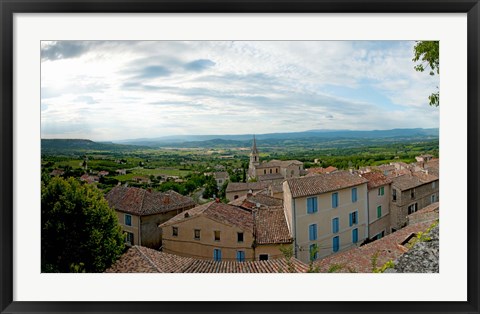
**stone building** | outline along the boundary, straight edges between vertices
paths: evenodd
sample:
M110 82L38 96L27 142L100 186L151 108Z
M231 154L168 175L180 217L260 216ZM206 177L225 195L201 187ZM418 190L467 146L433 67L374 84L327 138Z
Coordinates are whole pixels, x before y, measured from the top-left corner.
M287 160L283 161L279 160L273 160L265 162L260 162L260 157L255 138L254 136L252 148L250 155L250 159L248 173L248 179L255 179L259 181L267 181L270 183L281 182L285 179L294 177L298 177L304 174L304 170L303 163L297 160Z
M416 172L411 172L407 174L392 178L392 190L390 202L390 220L392 231L395 231L403 227L407 224L407 216L431 204L439 201L439 177L424 171L420 171Z
M189 197L184 196L174 191L161 192L151 191L133 187L117 186L105 195L110 207L115 210L121 226L126 235L126 240L128 245L140 245L156 249L160 248L162 241L161 232L157 226L182 212L195 206L194 201Z

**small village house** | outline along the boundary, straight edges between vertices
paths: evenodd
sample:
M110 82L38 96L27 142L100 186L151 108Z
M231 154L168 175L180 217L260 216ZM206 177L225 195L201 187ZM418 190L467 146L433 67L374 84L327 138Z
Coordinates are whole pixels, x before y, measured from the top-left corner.
M161 232L157 226L178 214L195 206L194 201L189 197L184 196L174 191L163 192L159 192L132 187L120 186L116 186L104 196L110 205L116 211L119 222L126 235L126 240L129 245L140 245L156 249L160 248L162 241Z

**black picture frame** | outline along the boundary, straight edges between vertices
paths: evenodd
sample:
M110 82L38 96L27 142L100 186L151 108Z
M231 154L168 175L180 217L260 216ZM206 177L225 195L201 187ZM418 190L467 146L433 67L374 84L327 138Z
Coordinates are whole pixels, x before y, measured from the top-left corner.
M1 121L0 126L0 224L1 239L0 280L0 313L61 313L65 312L86 313L190 313L237 312L262 313L285 312L298 313L309 312L340 313L373 312L419 313L426 312L463 313L479 313L479 231L479 204L478 199L479 183L479 111L479 76L480 70L479 55L479 25L480 5L478 0L407 0L399 1L377 0L256 0L198 0L146 0L140 1L78 0L74 1L62 0L0 0L1 16L1 66L0 91L2 102L0 108ZM21 302L13 301L13 191L14 177L12 167L14 163L13 148L14 142L13 121L13 18L15 13L109 13L142 13L146 12L177 13L356 13L467 13L468 36L468 139L468 173L467 178L468 192L468 276L467 287L468 301L464 302Z

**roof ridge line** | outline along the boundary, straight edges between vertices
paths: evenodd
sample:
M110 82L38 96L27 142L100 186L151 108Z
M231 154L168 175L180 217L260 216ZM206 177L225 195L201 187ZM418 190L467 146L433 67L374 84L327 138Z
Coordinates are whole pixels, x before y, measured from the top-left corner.
M164 272L160 270L156 265L145 253L140 250L138 246L135 246L135 247L140 254L152 265L154 269L158 271L159 273L163 273Z

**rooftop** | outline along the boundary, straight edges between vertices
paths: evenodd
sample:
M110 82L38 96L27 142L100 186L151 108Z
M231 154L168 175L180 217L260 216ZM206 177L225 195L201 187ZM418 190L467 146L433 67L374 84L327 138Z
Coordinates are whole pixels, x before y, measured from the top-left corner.
M296 165L303 165L303 163L297 160L283 160L285 161L279 160L272 160L270 161L264 162L257 166L255 167L258 169L273 167L279 167L284 168L289 166L293 164Z
M193 200L189 197L184 196L172 190L165 192L149 191L135 187L117 186L105 195L105 197L110 206L119 211L141 216L151 215L181 209L193 207L195 204Z
M369 273L373 272L372 258L377 255L376 263L377 267L380 267L390 260L395 260L409 250L402 244L413 234L425 231L433 222L429 221L407 226L399 230L380 239L365 245L335 254L317 261L314 264L320 268L320 272L327 272L334 266L340 267L339 272L347 272L351 271L363 273Z
M240 227L243 230L253 232L253 218L251 212L242 209L234 206L215 201L204 204L183 212L171 218L171 219L160 225L160 227L163 227L182 222L202 215L219 222Z
M255 211L256 234L255 235L257 244L281 244L292 243L293 240L290 234L286 220L285 214L282 206L277 206Z
M247 183L241 182L229 182L227 187L226 192L245 191L252 190L252 191L256 191L261 190L268 187L268 183L264 182L245 182Z
M372 172L368 172L360 175L363 177L367 179L368 180L367 187L369 190L385 185L392 183L392 180L383 174L383 173L376 171Z
M338 171L327 174L321 174L297 178L291 178L286 181L291 191L293 198L309 196L342 189L363 184L369 182L365 179L357 174L353 174L347 171Z
M247 261L243 262L233 261L222 261L204 260L196 259L174 255L139 246L133 246L116 261L110 268L105 271L108 273L273 273L288 272L288 262L284 259L276 259L264 261ZM296 272L304 273L308 271L308 266L301 262L293 258L292 263Z
M283 206L283 200L276 198L263 194L257 193L250 195L245 195L241 197L228 203L228 204L232 205L246 208L250 209L255 208L257 204L265 206Z
M439 179L438 176L432 175L433 174L428 174L422 171L416 172L410 172L406 174L396 177L392 178L392 186L402 191L414 188L420 186L424 184L430 183Z

